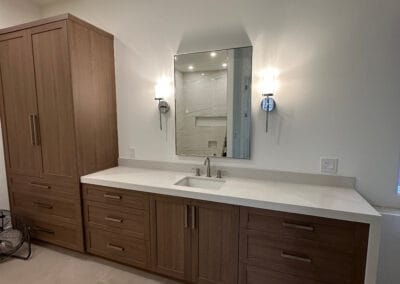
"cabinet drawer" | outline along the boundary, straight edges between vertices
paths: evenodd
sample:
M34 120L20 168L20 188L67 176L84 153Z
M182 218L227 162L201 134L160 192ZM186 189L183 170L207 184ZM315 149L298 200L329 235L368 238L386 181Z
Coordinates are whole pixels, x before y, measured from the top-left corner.
M327 283L359 283L354 281L356 272L355 268L358 261L352 255L334 250L327 249L317 244L295 239L275 237L266 233L254 231L246 231L242 228L241 235L241 248L240 257L242 262L270 270L276 271Z
M368 225L350 222L310 216L275 211L241 207L240 215L241 221L241 227L243 228L265 232L279 236L296 239L300 239L312 241L346 252L352 253L357 240L356 231L361 225L368 229Z
M56 222L52 220L45 220L42 218L38 218L30 216L25 215L17 214L17 220L26 224L30 227L31 233L32 238L40 240L72 249L76 250L83 251L83 234L82 229L80 225L75 225L66 223Z
M131 236L140 239L149 240L149 211L123 207L117 207L97 202L89 201L85 201L84 207L86 224L91 227L96 227L100 229L126 236Z
M262 283L275 284L323 284L323 282L316 281L309 279L301 278L285 273L275 272L277 271L266 270L258 267L245 264L240 265L240 277L239 284L258 284Z
M66 222L78 223L76 219L80 217L79 211L80 206L74 200L49 198L35 195L27 194L23 194L19 192L12 192L12 197L13 209L19 211L26 211L33 214L44 214L46 217L51 216L56 216L72 220L63 220Z
M57 184L49 181L45 179L38 178L25 176L11 176L8 180L9 189L15 192L19 192L46 195L44 196L50 195L54 196L55 195L61 196L63 197L79 199L80 197L80 184Z
M139 209L145 210L149 210L149 199L147 194L143 193L126 190L107 187L89 185L85 184L83 186L83 197L88 200L100 202L112 205L123 206Z
M87 237L87 250L91 253L123 263L143 268L149 268L150 252L149 245L147 241L134 238L123 238L119 235L99 230L90 229L86 231Z

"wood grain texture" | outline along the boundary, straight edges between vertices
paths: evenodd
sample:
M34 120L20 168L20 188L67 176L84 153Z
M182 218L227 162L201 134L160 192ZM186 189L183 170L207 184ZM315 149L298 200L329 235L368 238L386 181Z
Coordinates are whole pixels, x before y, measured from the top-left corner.
M108 205L103 203L95 202L86 200L84 203L85 221L86 226L115 233L123 236L136 238L137 239L150 240L150 228L149 211L130 208L121 206L117 207Z
M241 284L259 284L263 283L274 284L323 284L324 282L315 281L310 279L304 278L299 278L301 277L291 275L287 273L282 273L270 270L263 269L258 267L245 264L240 264L240 274L241 276L239 282Z
M20 174L30 176L40 176L42 170L41 151L40 146L35 145L32 137L33 133L32 122L30 119L32 115L37 114L36 95L33 60L30 45L30 38L26 31L0 35L0 100L2 127L7 172L10 174Z
M42 150L43 176L63 181L78 182L78 177L76 169L76 155L74 125L74 114L72 98L72 92L69 62L66 21L53 23L30 29L34 59L37 94L37 101L39 113L40 131L40 138Z
M113 38L113 35L77 17L68 13L63 14L59 15L38 20L37 20L22 24L0 29L0 35L3 34L29 29L30 28L48 24L50 23L62 21L67 20L76 22L89 28L101 34L110 38Z
M141 268L150 268L150 247L149 242L141 239L131 238L127 238L118 234L100 230L90 229L87 232L87 248L88 252L110 259Z
M133 208L143 210L149 210L149 195L145 193L136 191L120 189L95 185L83 184L82 189L82 193L83 198L87 200L99 202L110 205Z
M238 279L239 230L239 207L223 204L202 201L192 200L191 205L195 207L196 216L195 217L196 223L192 232L192 239L193 277L194 283L207 284L224 284L237 283Z
M77 225L66 223L61 223L58 219L44 216L33 215L25 212L17 210L13 212L15 216L25 224L31 227L31 232L33 238L71 249L80 251L84 252L84 245L82 236L83 234L81 225Z
M191 268L191 246L190 244L191 234L189 226L185 227L185 215L187 214L186 207L190 203L182 198L153 195L151 198L151 249L153 270L158 273L178 279L190 281L192 279Z
M76 224L82 224L78 221L81 217L79 204L76 204L75 200L67 199L56 198L48 196L46 197L38 195L21 193L22 192L12 192L13 197L12 200L14 210L19 210L28 212L34 215L41 215L51 217L55 216L60 218L64 222Z
M73 89L75 116L76 134L78 149L79 171L80 175L84 175L96 171L117 165L118 153L116 110L115 81L113 39L103 35L77 22L69 21L68 24L69 46L71 54L71 68L73 84Z
M241 225L240 240L240 263L298 277L324 283L360 283L364 282L369 225L364 224L282 212L241 207L240 212ZM248 279L247 275L240 276L241 283L247 283L242 279ZM269 275L262 273L256 273L252 276L258 278L262 275ZM241 273L245 270L241 269Z

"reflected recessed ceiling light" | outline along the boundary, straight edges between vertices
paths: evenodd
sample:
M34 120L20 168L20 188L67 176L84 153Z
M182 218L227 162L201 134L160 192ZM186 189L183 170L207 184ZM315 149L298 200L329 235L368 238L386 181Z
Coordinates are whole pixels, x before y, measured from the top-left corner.
M217 55L217 53L215 52L211 52L210 55L212 57L216 57Z
M205 76L205 73L201 73L201 76Z
M223 63L222 66L222 67L226 68L227 67L227 63Z
M193 70L195 68L191 65L189 65L188 68L189 70Z
M174 60L176 61L177 60L177 56L174 56Z

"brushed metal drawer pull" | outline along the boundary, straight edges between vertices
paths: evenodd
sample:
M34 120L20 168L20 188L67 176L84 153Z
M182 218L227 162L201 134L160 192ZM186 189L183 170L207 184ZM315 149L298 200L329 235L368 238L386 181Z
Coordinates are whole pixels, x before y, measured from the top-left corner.
M33 116L33 127L35 128L33 128L35 135L35 143L36 145L40 145L40 141L39 124L38 116L39 115L35 114Z
M188 213L189 215L188 210L188 205L184 205L184 228L188 228Z
M309 263L313 262L312 261L311 259L306 257L302 257L290 254L285 252L281 252L281 257L284 258L288 259L293 260Z
M52 230L48 229L37 226L36 225L33 229L36 231L52 235L53 235L56 233Z
M122 197L118 195L108 194L104 194L103 197L105 198L117 200L120 200Z
M193 206L191 208L191 228L194 229L196 228L196 208L197 207Z
M40 202L34 202L32 203L38 207L49 209L53 209L53 205Z
M282 223L283 227L295 229L305 230L309 231L313 231L316 229L312 226L304 225L302 225L286 222L284 222Z
M31 138L31 142L34 147L36 144L35 134L34 129L34 115L32 114L30 115L29 116L30 130Z
M116 250L122 252L125 250L123 247L118 246L108 243L107 244L107 248Z
M45 189L51 189L51 186L46 184L42 184L33 182L30 183L31 186Z
M123 221L123 219L115 218L107 216L106 215L105 220L108 221L120 223L124 222Z

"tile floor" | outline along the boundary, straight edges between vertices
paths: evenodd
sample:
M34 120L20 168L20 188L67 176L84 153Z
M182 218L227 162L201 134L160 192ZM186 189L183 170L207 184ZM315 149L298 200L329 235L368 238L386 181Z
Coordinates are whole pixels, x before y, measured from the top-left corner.
M177 282L147 273L136 269L99 258L48 245L41 245L33 245L33 251L32 258L28 261L13 259L0 263L0 283L21 284L29 283L34 284L126 284L177 284Z

